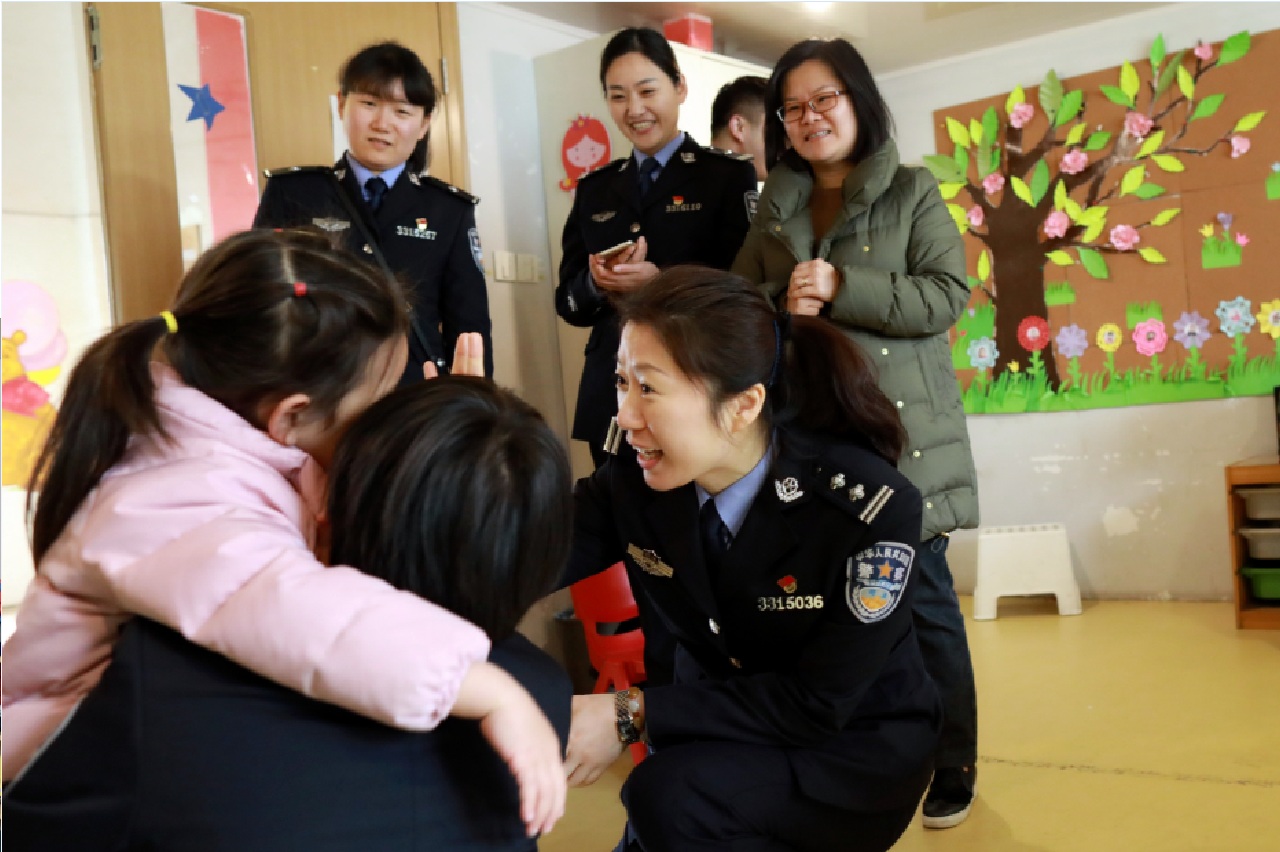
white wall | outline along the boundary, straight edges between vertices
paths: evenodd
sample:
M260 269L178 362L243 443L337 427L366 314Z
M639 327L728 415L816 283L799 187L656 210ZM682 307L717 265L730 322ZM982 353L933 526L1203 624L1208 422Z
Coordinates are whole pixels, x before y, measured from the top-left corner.
M1232 592L1222 466L1243 458L1277 453L1276 426L1270 398L1251 398L1071 413L970 417L969 424L978 467L983 524L988 526L1057 521L1066 525L1083 594L1096 597L1228 598ZM1156 34L1162 33L1171 50L1195 45L1196 40L1217 41L1245 28L1255 33L1280 27L1280 3L1179 3L882 76L879 81L897 124L897 137L904 161L916 162L934 151L933 111L1039 82L1051 67L1061 79L1145 57ZM953 563L959 588L972 589L976 535L957 535Z
M556 280L551 262L538 133L537 103L532 58L592 38L596 33L547 20L496 4L467 2L457 5L462 62L463 95L471 191L482 199L475 212L485 254L493 327L495 378L537 407L564 441L568 441L557 340L553 293ZM536 255L543 274L537 283L498 281L494 253L500 250Z
M81 4L59 3L3 3L2 10L3 213L0 219L0 275L5 280L28 280L41 286L55 298L70 348L63 362L63 379L86 345L111 325L89 72ZM2 552L5 635L11 627L10 611L19 601L32 572L22 507L27 492L11 485L3 490ZM56 404L62 388L61 379L50 388Z

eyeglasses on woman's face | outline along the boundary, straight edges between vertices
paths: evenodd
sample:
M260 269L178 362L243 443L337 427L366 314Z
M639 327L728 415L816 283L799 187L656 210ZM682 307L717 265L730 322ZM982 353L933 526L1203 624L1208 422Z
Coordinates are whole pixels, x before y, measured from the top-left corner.
M846 92L839 90L821 91L806 102L796 102L788 103L777 109L776 114L783 123L793 123L800 120L808 109L819 114L828 112L835 108L840 98Z

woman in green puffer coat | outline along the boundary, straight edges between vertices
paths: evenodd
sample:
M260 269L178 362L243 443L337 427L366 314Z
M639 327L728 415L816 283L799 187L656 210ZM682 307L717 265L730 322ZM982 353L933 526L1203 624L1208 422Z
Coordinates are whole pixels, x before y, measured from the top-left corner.
M769 81L766 156L771 168L753 224L732 270L755 282L783 309L798 314L825 316L861 346L878 368L881 387L899 409L910 440L899 467L925 497L925 510L918 559L921 580L912 604L926 666L942 693L947 717L922 818L926 827L946 828L964 821L973 800L976 753L976 692L964 625L946 558L947 535L955 529L978 526L976 477L960 392L951 359L948 332L969 302L964 245L933 178L923 169L901 166L891 134L891 116L863 59L848 41L811 39L794 45L781 57Z

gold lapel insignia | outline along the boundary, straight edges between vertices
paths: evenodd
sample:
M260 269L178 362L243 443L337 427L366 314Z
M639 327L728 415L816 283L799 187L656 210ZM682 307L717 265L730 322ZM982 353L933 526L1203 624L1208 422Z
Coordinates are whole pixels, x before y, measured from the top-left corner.
M681 152L681 158L684 163L690 164L696 162L696 155L692 152Z
M338 180L344 180L346 173L346 168L337 168L334 173Z
M832 477L830 481L830 486L832 490L842 488L846 483L846 479L844 473L838 473Z
M643 550L633 544L628 544L627 552L644 572L659 577L672 577L674 572L672 568L662 561L655 551L647 549Z
M865 495L865 490L863 484L858 484L851 488L848 491L850 501L856 501L862 499Z
M798 480L794 477L788 477L782 480L776 480L775 483L776 492L779 499L785 503L790 503L802 496L804 492L799 487Z

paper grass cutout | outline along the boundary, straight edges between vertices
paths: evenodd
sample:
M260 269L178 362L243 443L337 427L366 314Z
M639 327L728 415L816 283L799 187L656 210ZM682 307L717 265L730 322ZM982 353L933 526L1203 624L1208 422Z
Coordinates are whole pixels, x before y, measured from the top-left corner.
M1242 263L1244 247L1249 244L1250 238L1244 233L1231 234L1234 218L1230 213L1222 212L1217 215L1217 221L1223 231L1221 235L1215 235L1215 228L1213 224L1207 224L1200 229L1200 233L1203 238L1201 253L1202 268L1207 269L1215 269L1239 267Z

